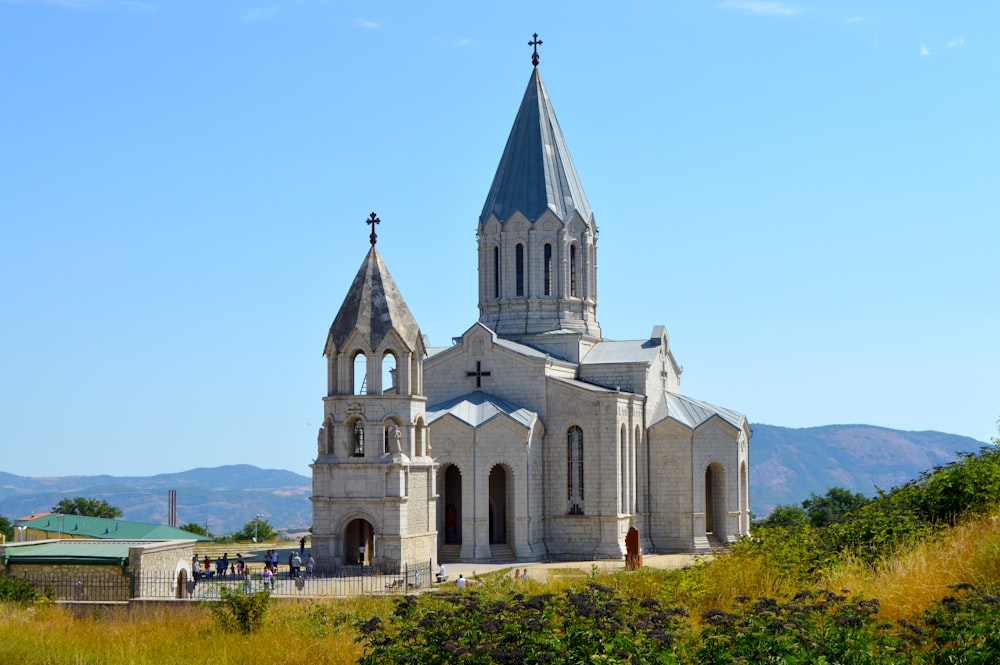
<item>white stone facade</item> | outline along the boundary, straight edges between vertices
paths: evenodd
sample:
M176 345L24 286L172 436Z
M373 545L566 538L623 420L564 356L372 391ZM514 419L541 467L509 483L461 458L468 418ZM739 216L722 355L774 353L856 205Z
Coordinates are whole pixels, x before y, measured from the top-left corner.
M372 552L382 560L419 561L445 556L471 560L530 561L553 558L619 558L625 554L624 538L630 527L638 528L645 552L699 551L749 534L748 473L749 426L744 415L681 395L681 374L664 327L656 325L644 339L620 341L603 340L597 316L597 228L539 76L534 70L478 225L480 319L448 348L429 349L373 246L334 321L327 344L328 390L314 469L314 553L322 566L370 561ZM383 361L391 357L398 367L391 389L385 385ZM366 388L361 389L355 375L359 353L366 359ZM363 452L356 449L359 436L366 442Z

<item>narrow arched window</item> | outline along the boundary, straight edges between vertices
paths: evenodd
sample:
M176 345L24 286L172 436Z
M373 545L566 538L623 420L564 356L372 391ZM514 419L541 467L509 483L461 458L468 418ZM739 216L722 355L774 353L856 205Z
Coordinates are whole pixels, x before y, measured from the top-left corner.
M518 243L515 248L516 287L516 296L524 296L524 245Z
M367 394L367 358L364 352L358 352L355 356L353 362L353 394L360 395Z
M620 468L621 512L625 513L629 512L628 507L628 482L629 478L628 461L628 450L625 424L620 427Z
M399 428L399 423L394 419L390 418L384 423L383 430L383 435L384 453L393 453L393 442L394 444L398 438L401 442L401 432Z
M359 419L355 421L353 431L353 440L354 444L353 449L353 456L362 457L365 455L364 443L365 436L364 423Z
M548 296L552 295L552 244L546 243L544 247L543 277L544 279L544 295Z
M584 466L583 433L579 427L574 426L568 430L567 441L567 450L568 472L567 476L568 496L568 515L584 515Z
M494 282L493 287L494 292L493 297L498 299L500 296L500 282L501 278L500 259L500 251L499 246L494 246L493 251L493 278Z
M383 354L382 361L382 383L381 388L383 394L400 394L397 385L397 362L395 354L391 351L387 351Z
M570 297L578 297L577 288L577 254L575 245L570 245L570 252L569 268L570 274L569 276L570 280Z

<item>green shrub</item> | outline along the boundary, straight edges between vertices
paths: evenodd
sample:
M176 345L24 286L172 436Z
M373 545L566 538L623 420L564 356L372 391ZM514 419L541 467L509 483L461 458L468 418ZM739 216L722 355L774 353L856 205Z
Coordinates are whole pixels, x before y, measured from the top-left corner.
M259 628L262 624L271 599L267 589L248 593L238 588L222 587L220 600L211 604L211 610L219 625L226 631L248 634Z
M925 611L922 626L909 622L900 622L913 642L929 645L925 663L965 663L971 665L990 665L1000 662L1000 597L976 591L971 585L959 583L956 587L956 595L944 598L936 606Z
M4 574L0 574L0 601L27 604L33 603L40 598L35 586L30 581L15 578Z

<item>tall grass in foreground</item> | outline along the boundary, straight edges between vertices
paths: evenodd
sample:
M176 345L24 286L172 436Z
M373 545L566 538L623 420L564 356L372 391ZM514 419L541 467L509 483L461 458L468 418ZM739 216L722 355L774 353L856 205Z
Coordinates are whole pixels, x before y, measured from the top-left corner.
M374 613L387 613L389 600L384 598L358 598L320 602L274 602L264 627L249 635L223 631L216 624L209 610L203 607L160 609L132 614L103 611L82 616L63 606L43 604L25 607L7 603L0 604L0 663L17 663L21 665L242 665L246 663L332 665L356 663L362 654L355 641L355 622Z
M823 576L822 584L833 590L847 589L862 596L878 598L881 603L880 616L892 620L914 616L935 601L950 594L950 587L964 582L987 588L1000 582L1000 518L989 517L971 520L953 528L939 538L919 542L874 565L849 556Z

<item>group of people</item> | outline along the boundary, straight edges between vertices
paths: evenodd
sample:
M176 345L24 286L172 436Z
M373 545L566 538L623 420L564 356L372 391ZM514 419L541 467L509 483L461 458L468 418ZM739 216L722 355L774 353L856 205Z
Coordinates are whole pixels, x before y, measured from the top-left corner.
M297 553L294 549L289 554L287 563L288 567L288 575L289 579L298 579L302 577L303 556L307 557L305 563L305 577L312 577L315 566L315 560L313 556L304 552L304 537L300 543L300 549ZM278 572L278 564L279 556L277 550L268 550L265 555L265 569L270 572L269 578L277 577Z
M242 554L238 553L235 562L231 562L227 552L221 558L215 561L206 553L202 562L195 554L192 558L192 571L196 579L200 577L212 577L214 576L223 577L230 573L242 577L246 569L246 565Z
M192 558L192 572L195 579L210 577L224 577L231 574L239 578L250 578L250 572L249 567L241 552L237 554L235 561L230 561L227 552L220 558L214 561L207 553L202 560L196 554ZM300 579L303 575L303 555L306 555L304 577L312 577L315 567L315 560L311 555L303 552L304 541L300 546L300 552L290 551L288 559L288 574L290 579ZM265 567L261 574L261 579L265 585L272 583L277 577L279 570L279 554L277 550L268 550L264 555Z

